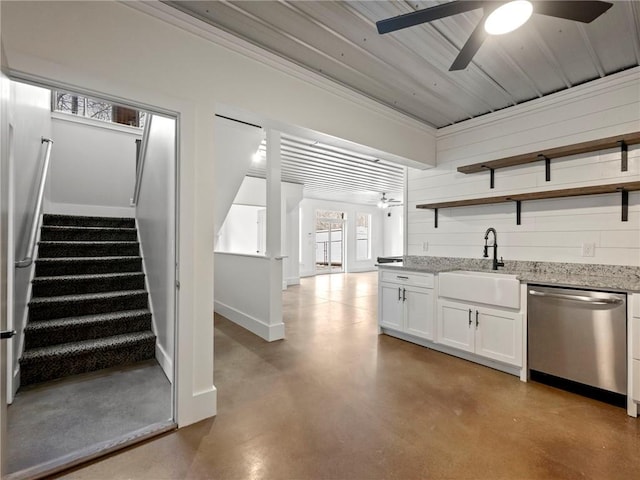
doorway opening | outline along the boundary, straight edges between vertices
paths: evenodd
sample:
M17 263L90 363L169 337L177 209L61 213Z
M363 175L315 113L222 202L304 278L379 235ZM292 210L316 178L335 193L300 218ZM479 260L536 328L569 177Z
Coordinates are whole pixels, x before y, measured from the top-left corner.
M315 235L315 269L317 274L339 273L344 272L345 256L344 240L345 222L345 213L340 211L316 210Z
M118 101L106 95L98 97L57 87L11 81L9 128L15 132L9 155L9 265L20 264L9 272L10 291L9 328L18 332L7 346L8 375L7 444L7 471L13 476L37 476L46 475L174 428L175 334L177 323L176 269L178 265L177 250L177 117ZM23 252L32 252L27 263Z

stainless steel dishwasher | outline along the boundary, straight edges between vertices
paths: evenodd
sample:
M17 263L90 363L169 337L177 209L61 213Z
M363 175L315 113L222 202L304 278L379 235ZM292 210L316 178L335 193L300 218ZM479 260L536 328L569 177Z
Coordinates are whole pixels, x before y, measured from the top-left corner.
M530 285L528 292L528 360L531 379L538 380L621 405L627 392L627 357L626 294Z

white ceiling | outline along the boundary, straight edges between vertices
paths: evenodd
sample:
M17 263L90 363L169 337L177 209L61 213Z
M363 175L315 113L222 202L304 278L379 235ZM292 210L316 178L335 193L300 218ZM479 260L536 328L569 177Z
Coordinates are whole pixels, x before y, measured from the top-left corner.
M291 183L304 184L304 197L364 204L376 204L385 192L388 199L402 200L404 188L404 175L405 167L371 156L283 133L281 140L281 156L282 180ZM265 153L266 145L264 140L260 147L260 159L251 165L248 175L265 179Z
M482 16L480 9L383 35L377 34L375 21L443 3L438 1L193 1L165 2L181 10L327 77L401 112L432 126L441 127L505 108L584 83L640 64L640 1L616 1L609 10L590 24L586 24L535 14L527 24L510 34L487 38L467 69L455 72L447 71Z

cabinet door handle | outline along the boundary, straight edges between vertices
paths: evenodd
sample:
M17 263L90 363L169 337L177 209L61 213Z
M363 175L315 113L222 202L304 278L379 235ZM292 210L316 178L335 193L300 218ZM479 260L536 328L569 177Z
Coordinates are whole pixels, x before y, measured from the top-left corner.
M471 326L472 322L472 311L473 310L469 309L468 314L469 315L468 318L469 318L468 323L469 327Z
M406 290L407 289L403 288L403 299L402 297L403 302L406 301Z
M400 301L402 299L401 294L401 287L398 287L398 301Z
M410 278L406 276L398 276L395 278L400 279L407 280Z
M476 329L478 328L479 324L479 312L477 309L475 313L476 315L476 322L475 320L476 325Z

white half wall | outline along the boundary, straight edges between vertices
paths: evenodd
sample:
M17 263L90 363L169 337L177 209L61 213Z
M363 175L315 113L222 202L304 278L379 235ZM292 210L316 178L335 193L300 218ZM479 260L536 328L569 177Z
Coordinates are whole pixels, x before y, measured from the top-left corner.
M137 128L89 119L79 118L69 114L53 113L52 132L55 143L52 153L47 212L61 214L132 217L135 211L130 205L135 183L136 169L136 139L141 139L143 133Z
M273 301L281 301L281 299L272 299L269 285L272 259L264 256L245 255L216 252L215 257L215 311L226 318L268 341L278 340L284 338L284 324L281 316L277 318L271 318L271 305Z
M33 218L39 184L41 179L44 156L47 144L41 141L42 137L51 138L50 92L46 89L11 81L11 95L12 103L9 124L12 138L9 152L11 179L11 198L12 204L10 208L11 236L12 251L9 258L10 265L23 258L28 248L28 239ZM9 321L11 326L17 333L10 342L12 364L13 394L19 385L19 359L24 341L23 331L27 321L27 307L31 292L31 281L33 277L35 264L22 268L13 268L13 279L9 293L13 304L13 311Z
M375 265L378 257L382 255L383 249L383 210L376 206L355 204L305 198L300 203L300 223L301 227L300 254L300 277L315 275L315 256L316 252L315 235L315 228L316 210L327 210L345 212L345 234L346 246L345 251L346 257L345 272L354 272L371 271L376 269ZM370 214L372 223L370 228L371 236L371 258L367 260L356 260L356 225L355 221L357 213Z
M139 198L136 208L136 217L152 313L154 331L157 335L156 348L156 357L169 380L173 382L173 367L175 316L175 263L176 259L175 242L175 204L176 120L153 114L150 127Z
M499 254L506 260L548 261L632 265L640 266L640 192L629 193L629 222L621 222L620 194L615 194L522 202L522 225L516 225L515 204L502 204L438 210L438 229L434 228L433 211L416 209L416 204L568 188L640 180L640 146L629 147L627 172L621 172L619 148L551 160L551 181L546 183L544 162L496 170L494 190L489 189L489 173L467 174L458 173L456 168L463 165L597 139L640 130L640 68L636 68L576 88L438 131L438 166L430 171L410 170L408 181L408 254L481 258L485 229L495 227L498 233ZM582 256L583 243L595 243L595 256ZM428 252L423 251L423 242L428 242Z

